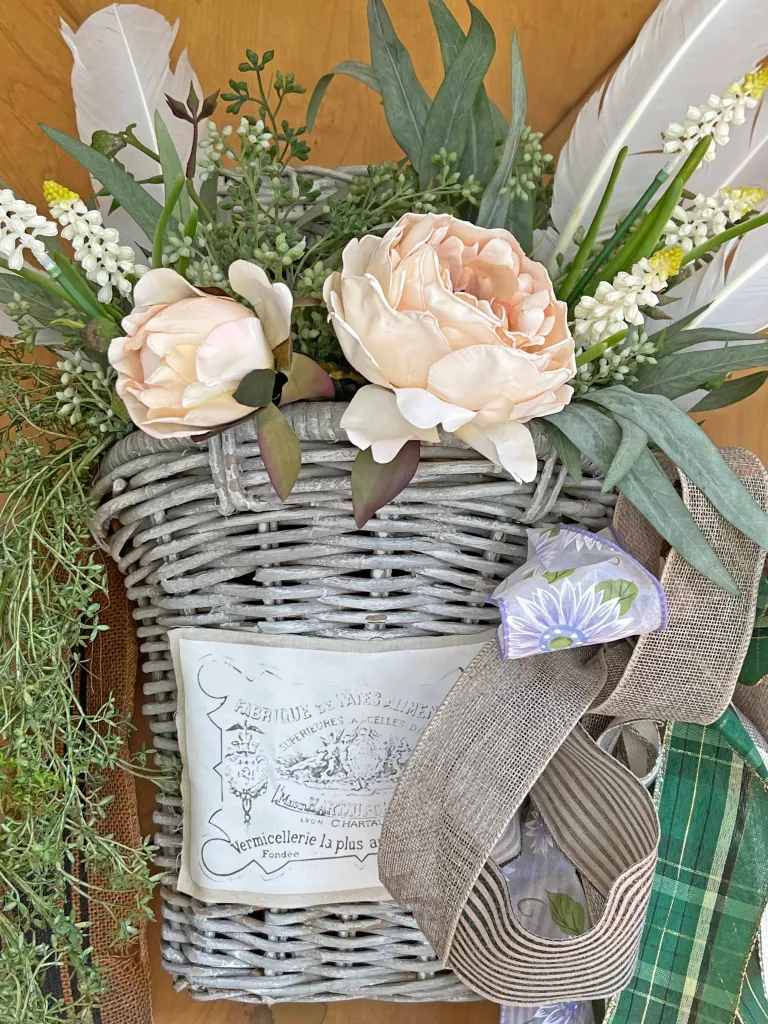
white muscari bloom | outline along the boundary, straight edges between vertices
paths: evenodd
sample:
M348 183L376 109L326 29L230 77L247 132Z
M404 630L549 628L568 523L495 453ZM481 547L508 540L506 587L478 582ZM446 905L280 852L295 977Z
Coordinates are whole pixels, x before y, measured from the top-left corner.
M727 145L729 139L730 125L740 126L744 123L747 110L756 106L768 84L768 69L763 69L734 82L721 97L713 93L706 102L698 106L689 106L682 123L671 123L663 134L663 149L665 153L675 153L690 152L703 137L710 136L713 141L703 159L708 162L715 158L717 145Z
M668 246L680 246L685 253L728 228L728 224L737 222L749 212L765 198L766 192L759 188L742 188L736 189L724 188L708 198L699 193L685 209L681 204L675 208L665 228L664 242Z
M54 182L46 181L43 187L45 198L49 202L51 214L62 227L61 236L71 242L75 260L81 264L88 280L98 284L98 301L110 303L115 289L122 295L129 295L133 289L128 277L136 274L135 253L131 247L120 245L117 229L105 227L101 213L96 210L89 210L77 194Z
M657 293L664 289L669 276L678 271L683 254L682 247L661 250L649 259L642 259L634 264L630 272L621 271L611 282L604 281L599 284L594 296L583 296L576 307L573 334L577 344L586 348L609 338L630 325L641 326L644 322L641 307L652 307L658 304Z
M45 252L45 246L41 236L56 236L57 226L38 212L35 206L17 198L11 189L0 189L0 255L7 260L9 268L17 271L22 269L24 262L24 249L30 250L34 256L38 257Z

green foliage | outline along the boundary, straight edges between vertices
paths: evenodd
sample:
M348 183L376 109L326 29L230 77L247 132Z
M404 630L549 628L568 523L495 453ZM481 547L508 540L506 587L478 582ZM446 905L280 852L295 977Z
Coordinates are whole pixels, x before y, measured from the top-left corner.
M0 998L4 1019L19 1024L59 1024L66 1020L86 1021L106 982L89 949L87 922L79 924L64 898L68 887L103 905L113 920L116 942L128 940L149 916L151 846L133 850L98 831L111 797L102 789L109 769L141 770L142 760L129 764L123 758L124 737L129 726L111 699L89 715L78 698L81 674L87 671L86 646L103 628L97 619L105 577L87 529L92 509L87 488L99 459L116 434L93 429L87 417L79 417L74 427L64 430L58 393L67 384L84 405L91 400L79 374L44 365L23 363L24 346L6 341L0 353L0 399L7 418L0 435L3 451L0 488L6 495L0 532L0 804L0 945ZM69 1009L44 990L46 970L58 964L70 971L80 994ZM78 874L76 858L88 867L87 881ZM119 901L109 893L120 890Z

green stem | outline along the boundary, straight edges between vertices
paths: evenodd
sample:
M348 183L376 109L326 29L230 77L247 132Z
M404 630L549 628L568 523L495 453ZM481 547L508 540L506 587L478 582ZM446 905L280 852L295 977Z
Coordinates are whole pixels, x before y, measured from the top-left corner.
M25 267L20 270L14 270L10 268L6 259L0 258L0 267L30 282L43 288L56 296L68 306L73 305L73 300L71 295L63 288L49 277L38 273L30 269Z
M193 203L196 205L200 212L207 221L212 224L214 223L214 218L204 204L193 183L191 180L187 180L186 185L188 194Z
M154 236L152 254L153 264L156 269L162 267L162 259L163 243L167 227L185 184L186 179L183 174L179 174L167 195L166 201L157 223Z
M615 333L605 340L594 345L587 349L575 358L577 367L581 366L593 361L603 355L605 351L621 343L628 335L628 327Z
M610 257L643 212L652 198L671 173L668 166L660 170L647 189L629 213L618 226L614 234L608 241L602 251L596 258L566 300L571 305L576 302L581 295L587 292L588 287L602 266Z
M108 317L115 320L120 319L106 305L101 303L92 293L87 283L69 260L61 253L54 253L54 266L47 268L49 273L72 297L72 301L76 302L79 308L89 316L97 318Z
M652 209L641 226L605 268L601 275L602 280L612 280L622 270L629 269L638 260L652 254L679 199L685 184L701 162L713 141L710 136L705 136L696 145L658 203Z
M570 269L565 279L558 289L557 298L562 299L568 296L580 275L598 236L599 230L612 195L623 163L628 153L628 147L623 147L618 154L606 187L593 219L573 261Z
M721 245L730 240L768 223L768 211L755 217L741 222L707 240L691 250L683 256L681 265L685 265L696 260L709 251L717 248Z
M128 128L122 133L126 143L130 145L159 163L161 163L159 155L140 141L134 134L132 128Z

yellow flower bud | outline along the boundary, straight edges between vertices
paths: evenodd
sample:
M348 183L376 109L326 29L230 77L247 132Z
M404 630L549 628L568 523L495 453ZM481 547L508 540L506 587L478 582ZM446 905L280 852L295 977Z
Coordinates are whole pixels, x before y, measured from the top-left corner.
M768 193L765 189L759 187L731 188L725 187L721 190L726 196L739 204L739 209L743 209L742 217L749 212L765 199Z
M50 205L57 201L62 202L69 200L77 200L81 197L77 193L51 180L47 180L43 182L43 194L46 201Z
M661 278L665 280L679 271L684 253L682 246L672 246L661 250L651 256L649 261L654 270L658 273Z
M768 68L762 68L756 72L745 75L743 90L755 99L760 99L768 84Z

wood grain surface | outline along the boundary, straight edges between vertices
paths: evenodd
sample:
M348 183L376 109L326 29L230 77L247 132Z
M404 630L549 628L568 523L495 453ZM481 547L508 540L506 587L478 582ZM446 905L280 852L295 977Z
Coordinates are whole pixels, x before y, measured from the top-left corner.
M565 139L582 102L615 66L656 4L656 0L537 0L478 0L497 34L497 54L490 73L489 92L503 110L509 113L508 56L513 27L519 32L529 91L529 120L546 135L545 146L555 154ZM81 169L37 130L40 121L76 134L69 80L72 59L58 32L60 17L74 27L105 4L99 0L4 0L0 55L0 93L4 101L0 118L0 177L32 202L41 202L41 180L49 177L78 189L87 187ZM145 0L146 5L160 10L170 21L181 20L175 54L186 46L206 93L224 85L235 72L245 48L276 50L276 68L296 72L297 80L311 88L319 76L344 59L368 60L365 0L295 0L279 3L258 0ZM150 936L153 953L153 1003L155 1024L488 1024L498 1019L498 1007L491 1004L403 1004L360 1002L263 1007L224 1002L196 1003L185 993L175 993L159 962L159 925L152 926ZM313 163L337 164L374 162L399 155L385 122L377 96L360 84L340 77L332 82L311 139ZM431 26L426 0L388 0L389 11L427 89L434 90L441 69L439 51ZM765 425L766 390L738 406L706 415L705 428L719 445L743 445L768 460ZM142 783L139 794L144 832L151 833L154 799L151 787ZM447 1L465 28L469 21L466 7L458 0ZM291 97L291 112L300 120L307 96ZM147 727L139 721L138 741L152 742Z

